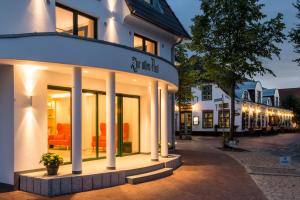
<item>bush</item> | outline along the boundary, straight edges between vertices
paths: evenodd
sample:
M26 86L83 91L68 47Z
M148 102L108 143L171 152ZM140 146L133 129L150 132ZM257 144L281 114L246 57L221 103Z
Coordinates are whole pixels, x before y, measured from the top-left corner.
M47 154L43 154L41 158L40 163L43 163L44 166L59 166L63 164L64 162L63 158L57 154L51 153L45 153Z

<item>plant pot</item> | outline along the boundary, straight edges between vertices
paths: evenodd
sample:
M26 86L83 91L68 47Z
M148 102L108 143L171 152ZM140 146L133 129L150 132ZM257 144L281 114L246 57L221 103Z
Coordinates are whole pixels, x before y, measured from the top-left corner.
M48 166L46 167L47 169L48 176L52 176L57 175L59 167L60 166L53 165Z

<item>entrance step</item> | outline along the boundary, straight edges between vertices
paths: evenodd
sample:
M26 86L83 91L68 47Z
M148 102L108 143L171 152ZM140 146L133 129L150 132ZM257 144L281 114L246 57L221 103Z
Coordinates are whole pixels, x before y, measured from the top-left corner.
M125 175L126 177L130 176L139 175L137 174L142 174L154 171L165 168L165 163L160 163L156 164L144 167L140 167L135 169L127 170L125 171Z
M141 183L155 180L163 178L169 176L173 174L173 169L171 168L164 168L162 169L161 169L153 171L146 173L126 177L127 182L130 184L137 184Z

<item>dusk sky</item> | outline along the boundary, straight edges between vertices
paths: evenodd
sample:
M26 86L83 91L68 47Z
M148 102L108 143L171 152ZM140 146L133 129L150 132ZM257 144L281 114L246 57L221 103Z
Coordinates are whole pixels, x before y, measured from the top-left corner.
M291 61L298 56L293 52L293 46L287 41L282 45L280 45L282 49L281 60L274 58L274 60L266 62L266 66L274 71L277 77L267 75L263 77L258 77L255 79L261 81L264 87L271 88L281 88L296 87L300 87L300 67L295 63ZM292 4L297 0L261 0L261 2L265 4L264 10L265 14L269 17L274 17L279 12L284 13L284 21L287 27L284 33L288 33L291 28L297 23L296 15L297 11ZM170 5L173 9L184 26L190 33L190 27L192 23L191 19L196 15L200 13L200 0L167 0Z

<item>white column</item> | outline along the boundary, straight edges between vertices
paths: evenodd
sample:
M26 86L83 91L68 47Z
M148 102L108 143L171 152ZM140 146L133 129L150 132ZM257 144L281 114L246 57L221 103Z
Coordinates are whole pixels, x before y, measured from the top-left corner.
M72 99L72 173L75 174L81 174L82 172L82 72L81 68L77 67L76 66L73 70L73 78Z
M106 149L107 169L114 170L116 167L116 157L115 128L115 73L113 72L109 72L108 75L106 82L106 141Z
M151 160L154 161L158 161L158 83L157 81L153 81L152 80L150 89L151 91L151 130L150 128L151 133L150 136L151 134L150 140L151 138Z
M168 137L169 131L168 116L168 86L167 84L163 84L161 91L161 156L164 157L168 157Z

